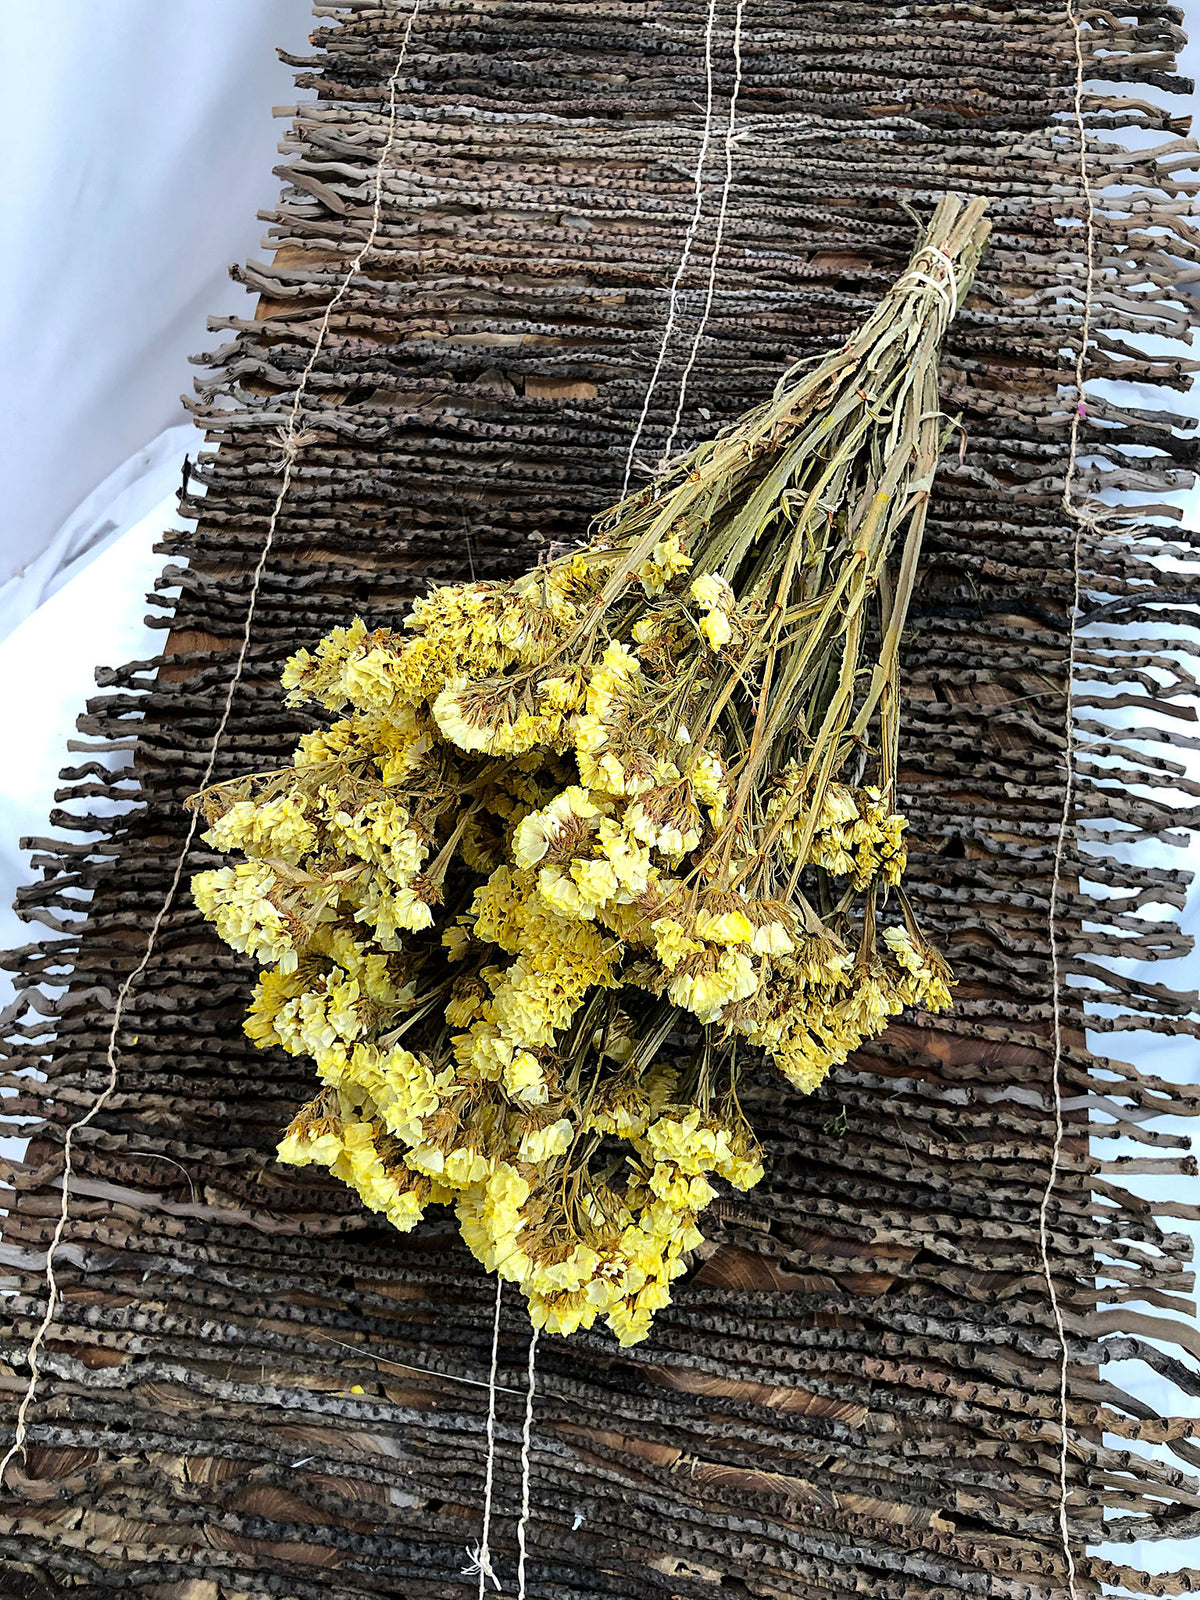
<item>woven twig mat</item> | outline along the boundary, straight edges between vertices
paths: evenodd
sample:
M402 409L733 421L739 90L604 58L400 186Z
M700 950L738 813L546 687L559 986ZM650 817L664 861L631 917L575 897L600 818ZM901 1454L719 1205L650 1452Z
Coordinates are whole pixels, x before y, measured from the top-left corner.
M541 1342L528 1593L547 1598L1058 1597L1067 1586L1058 1522L1058 1345L1037 1250L1037 1214L1052 1145L1048 901L1062 792L1071 530L1061 512L1083 283L1073 30L1061 5L750 1L735 173L714 308L683 412L686 444L765 397L788 360L825 351L858 323L906 260L920 214L945 190L992 195L993 241L944 363L944 399L965 430L940 475L905 660L903 807L914 821L913 892L961 977L956 1013L936 1027L900 1025L808 1099L763 1073L748 1108L769 1145L768 1180L730 1204L649 1343L623 1353L603 1333ZM117 1095L77 1142L75 1202L59 1269L66 1296L48 1344L26 1460L0 1497L0 1566L16 1594L141 1595L156 1600L467 1595L464 1548L478 1537L492 1288L445 1218L402 1238L381 1228L344 1189L273 1164L274 1140L309 1088L302 1062L252 1049L240 1030L249 973L202 925L185 894L125 1015ZM618 489L689 217L705 86L702 0L428 0L414 26L377 248L338 308L304 400L305 439L268 568L217 777L278 764L304 722L282 708L275 680L284 654L356 613L386 623L430 580L514 572L548 543L576 540ZM296 64L319 97L295 113L269 264L239 270L261 303L207 360L194 410L208 436L158 598L167 655L102 674L64 794L127 796L85 752L133 749L138 803L117 821L58 814L21 907L48 938L15 958L24 997L6 1078L12 1112L41 1117L28 1163L11 1169L0 1407L12 1422L41 1298L64 1130L102 1086L109 1006L163 898L228 680L280 467L278 432L322 311L364 238L404 10L350 0L319 6L314 58ZM1145 561L1164 532L1155 498L1184 480L1195 447L1172 428L1171 403L1191 364L1137 353L1131 332L1183 333L1200 256L1172 170L1191 161L1184 125L1147 102L1144 85L1177 90L1178 9L1146 2L1083 12L1086 65L1116 87L1083 103L1099 200L1097 326L1088 375L1161 386L1160 410L1090 399L1075 491L1132 490L1110 534L1085 536L1078 715L1081 781L1062 906L1065 962L1119 1029L1195 1032L1187 995L1108 974L1111 957L1178 955L1183 873L1128 864L1121 842L1182 835L1191 789L1168 758L1109 737L1099 703L1193 718L1183 657L1125 643L1125 625L1191 622L1195 597ZM1180 1205L1153 1208L1122 1190L1122 1172L1194 1170L1154 1114L1196 1110L1196 1095L1085 1053L1076 1009L1061 1072L1069 1132L1049 1213L1054 1270L1070 1343L1069 1514L1081 1593L1180 1594L1200 1577L1147 1577L1087 1555L1105 1513L1112 1540L1188 1533L1200 1520L1193 1424L1159 1418L1106 1379L1111 1361L1136 1357L1195 1396L1200 1335L1168 1316L1189 1286ZM527 1321L515 1295L504 1316L493 1559L510 1592ZM670 426L685 345L702 303L716 208L709 205L683 285L680 328L640 453L651 464ZM730 94L732 0L721 0L714 52L717 109ZM1099 1140L1118 1132L1146 1151L1113 1167ZM1122 152L1114 129L1152 129L1156 151Z

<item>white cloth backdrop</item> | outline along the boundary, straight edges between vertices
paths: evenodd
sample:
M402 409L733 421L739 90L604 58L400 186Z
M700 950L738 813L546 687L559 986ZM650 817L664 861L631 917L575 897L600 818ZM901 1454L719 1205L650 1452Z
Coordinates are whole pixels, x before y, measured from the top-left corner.
M75 720L93 689L94 668L156 655L163 635L145 627L143 598L162 564L151 545L175 517L174 494L187 450L195 453L200 438L179 401L194 377L187 357L222 340L205 328L208 314L250 314L254 301L227 277L230 263L263 254L257 211L275 202L277 144L287 124L272 118L272 106L296 102L292 68L278 61L277 48L305 55L312 18L307 0L44 0L38 7L0 6L0 53L6 88L6 135L0 150L0 380L0 681L22 684L21 694L6 696L6 760L0 768L0 950L27 943L42 930L20 924L9 910L18 885L32 875L20 838L44 832ZM7 976L0 973L0 1007L11 997Z
M306 0L43 0L40 8L0 11L0 49L8 97L7 137L0 154L6 204L0 215L0 390L6 403L0 470L0 681L21 683L21 696L6 698L5 763L0 770L0 949L28 942L41 930L23 926L8 910L17 886L31 874L19 837L44 832L75 718L93 689L93 667L153 656L163 637L143 624L143 597L161 568L151 545L175 516L174 496L185 451L197 448L176 396L191 383L186 355L206 345L205 314L248 310L249 300L224 277L227 263L256 253L259 233L253 214L277 193L271 104L295 101L290 72L275 59L276 44L302 54L310 24ZM1106 1041L1114 1050L1180 1082L1198 1077L1192 1041L1124 1033ZM1196 1551L1171 1542L1109 1551L1117 1560L1158 1570L1196 1562ZM1126 1365L1111 1374L1166 1410L1188 1403L1145 1369ZM1143 1190L1197 1202L1194 1180L1143 1180ZM1198 526L1200 495L1181 496L1190 526ZM1184 921L1200 933L1200 894L1193 894ZM1183 71L1200 70L1199 36L1185 53ZM1102 1154L1138 1153L1139 1147L1107 1142ZM1180 400L1180 409L1200 416L1200 394ZM1200 774L1200 754L1182 752L1194 777ZM1200 36L1200 0L1190 0L1194 32ZM1161 864L1180 866L1179 852L1162 850ZM1144 398L1156 409L1166 402L1157 392ZM0 974L0 1007L10 995ZM1170 974L1179 987L1197 980Z
M279 185L272 173L282 124L271 119L272 104L293 102L292 70L277 59L276 46L304 55L311 21L308 0L44 0L31 5L0 4L0 47L5 103L4 139L0 143L0 408L4 429L0 461L0 638L37 604L63 559L80 548L55 538L65 519L99 483L168 426L185 420L178 394L192 385L187 356L206 346L205 315L244 310L248 297L226 277L229 263L260 252L256 211L274 201Z

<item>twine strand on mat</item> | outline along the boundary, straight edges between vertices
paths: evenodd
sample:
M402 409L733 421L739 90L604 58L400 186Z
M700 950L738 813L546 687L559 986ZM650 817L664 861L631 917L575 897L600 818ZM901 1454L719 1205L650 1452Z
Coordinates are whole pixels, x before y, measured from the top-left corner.
M307 384L324 345L334 313L375 244L381 225L383 175L395 141L400 74L406 61L413 27L424 0L411 0L396 63L387 85L387 132L373 176L375 194L368 234L321 318L311 354L301 374L286 423L280 434L282 475L252 579L240 646L224 699L222 711L210 743L200 789L206 788L214 773L219 747L228 724L235 695L243 675L262 581L274 541L280 512L290 489L298 456L307 439L298 426ZM61 1205L46 1255L45 1276L48 1303L26 1353L30 1373L18 1408L13 1440L0 1462L0 1483L11 1462L24 1453L28 1429L28 1413L36 1396L40 1373L40 1354L59 1307L60 1291L53 1263L69 1222L74 1139L103 1110L117 1090L119 1074L117 1040L128 997L152 959L163 924L173 908L201 815L193 809L166 895L153 920L141 958L121 984L115 1000L105 1055L108 1072L104 1087L84 1115L69 1126L65 1134Z
M528 1351L526 1397L521 1449L521 1508L517 1531L518 1555L518 1600L526 1600L526 1580L527 1530L530 1517L530 1501L531 1479L530 1454L533 1408L536 1390L536 1354L539 1330L535 1327L531 1333Z
M1076 763L1072 692L1074 683L1081 590L1081 546L1084 527L1095 526L1094 518L1076 504L1072 492L1077 470L1080 424L1086 408L1085 385L1087 350L1090 341L1095 280L1095 205L1088 163L1086 127L1083 111L1085 77L1082 28L1074 0L1067 0L1066 16L1072 32L1075 64L1073 106L1084 211L1084 282L1080 331L1074 366L1075 404L1072 408L1061 507L1075 530L1071 544L1072 590L1068 623L1063 801L1055 844L1048 916L1048 932L1051 962L1053 1043L1051 1077L1054 1128L1048 1175L1039 1207L1038 1234L1042 1268L1060 1352L1058 1380L1059 1441L1057 1514L1070 1600L1077 1600L1077 1572L1070 1540L1068 1509L1068 1463L1069 1417L1068 1376L1069 1352L1065 1324L1050 1262L1049 1207L1057 1182L1065 1133L1061 1073L1064 1046L1061 958L1058 929L1059 900L1074 798Z
M953 260L945 251L931 244L917 254L916 261L930 267L937 267L940 275L936 276L915 264L904 274L899 283L923 284L937 291L947 327L954 317L957 307L955 291L955 268Z
M644 396L640 414L627 452L622 489L622 498L627 494L636 450L644 430L654 392L662 370L677 317L680 285L690 259L692 246L702 217L704 205L704 174L711 139L714 102L713 67L713 44L718 0L709 0L705 40L706 76L706 99L703 134L694 177L694 199L693 212L684 240L680 258L671 286L666 317L656 361Z
M706 331L714 300L719 258L722 246L733 179L733 159L737 125L737 111L742 82L742 28L745 0L737 0L732 43L734 70L724 144L725 168L714 241L710 258L705 302L681 378L676 410L659 462L660 472L667 463L680 426L689 382Z
M498 1592L502 1587L492 1565L490 1554L490 1527L495 1474L496 1444L495 1436L499 1342L504 1279L497 1275L492 1336L486 1433L487 1447L482 1524L480 1541L474 1549L468 1547L469 1565L462 1569L464 1577L478 1575L478 1600L485 1600L486 1585L489 1578Z
M714 102L713 53L717 0L710 0L705 36L706 98L704 130L694 178L694 207L672 283L667 315L656 361L627 454L622 495L627 492L635 456L661 372L677 316L680 284L687 267L704 207L704 174L711 137ZM681 378L674 419L663 454L666 459L680 424L688 383L711 310L733 175L733 149L742 76L741 38L745 0L737 0L733 39L734 70L724 147L725 172L709 269L705 304ZM518 1600L526 1598L527 1533L530 1516L532 1416L536 1387L536 1357L538 1330L533 1328L528 1351L526 1400L521 1443L521 1504L517 1527L518 1566L517 1570ZM500 1283L498 1279L496 1320L489 1394L488 1448L482 1533L478 1548L467 1552L472 1558L463 1575L479 1575L479 1598L483 1600L487 1575L501 1588L491 1567L489 1545L495 1457L494 1430Z

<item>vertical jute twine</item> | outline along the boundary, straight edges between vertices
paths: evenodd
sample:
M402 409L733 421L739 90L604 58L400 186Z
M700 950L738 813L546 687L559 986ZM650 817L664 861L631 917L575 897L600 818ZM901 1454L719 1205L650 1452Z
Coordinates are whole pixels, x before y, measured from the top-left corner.
M1075 62L1074 113L1084 214L1085 257L1081 328L1074 366L1075 391L1061 504L1072 526L1070 614L1068 628L1064 790L1054 856L1049 907L1053 1035L1051 1082L1054 1128L1048 1174L1039 1209L1038 1238L1044 1278L1060 1349L1058 1395L1059 1425L1058 1520L1071 1600L1077 1600L1077 1577L1068 1521L1069 1347L1050 1259L1049 1210L1058 1180L1065 1129L1061 1076L1064 1046L1059 910L1076 783L1076 752L1071 693L1076 664L1082 536L1096 521L1074 498L1095 285L1095 202L1089 170L1084 105L1085 65L1082 24L1074 0L1067 0L1065 15L1073 38ZM400 48L386 88L386 132L373 175L374 196L368 233L320 318L310 357L301 372L284 425L279 429L280 481L252 578L239 648L207 755L200 788L210 783L246 665L262 583L301 453L312 438L301 426L308 383L326 342L333 317L375 246L382 224L384 178L397 138L400 81L423 0L413 0L395 13L404 17ZM175 904L199 823L200 811L193 811L164 899L152 920L140 959L121 984L114 1001L105 1054L107 1080L84 1114L66 1128L60 1206L45 1258L46 1307L26 1351L28 1377L18 1409L13 1439L0 1462L0 1478L25 1453L30 1412L39 1388L42 1351L62 1300L54 1263L70 1222L75 1139L107 1107L118 1087L120 1068L119 1034L131 992L148 969L164 925ZM660 345L627 454L623 488L625 493L678 319L681 289L704 212L706 164L712 140L714 109L713 56L718 0L709 0L705 33L706 100L702 138L694 179L694 206L671 287ZM713 304L733 168L742 67L743 0L737 0L732 42L734 69L724 144L724 175L703 307L680 378L678 399L661 458L665 463L678 436L688 387ZM481 1597L488 1578L499 1588L489 1549L495 1462L496 1383L503 1284L498 1278L494 1310L487 1432L488 1448L481 1540L475 1556ZM521 1438L521 1503L517 1532L519 1596L526 1595L527 1532L530 1519L530 1461L538 1337L535 1329L529 1341L524 1416Z
M308 382L327 339L332 317L375 244L381 226L384 173L396 140L399 79L408 54L413 27L424 0L413 0L407 11L398 57L387 84L387 131L374 172L374 200L368 234L321 318L311 354L301 374L285 424L279 433L281 478L252 580L240 645L219 719L208 748L201 789L211 781L238 687L242 681L263 577L272 550L280 515L290 490L299 455L310 438L301 428L301 413ZM165 897L151 924L141 958L121 984L115 1000L106 1047L107 1080L88 1110L67 1128L64 1143L61 1203L45 1262L46 1309L25 1354L30 1373L18 1408L13 1440L0 1462L0 1483L9 1465L25 1453L29 1412L39 1387L41 1350L59 1309L60 1295L54 1260L65 1235L71 1209L74 1138L103 1111L117 1090L119 1078L118 1036L130 993L150 965L163 924L173 908L200 819L200 810L193 810Z
M714 50L718 0L709 0L704 37L706 96L700 145L692 181L693 207L669 291L666 314L655 361L626 456L622 494L628 491L638 449L678 319L682 286L705 211L705 171L712 139L714 112ZM733 179L738 107L742 81L742 30L746 0L737 0L731 40L733 71L723 147L724 168L703 304L680 377L675 411L659 462L659 471L667 460L681 425L689 380L705 336L715 296L719 264ZM478 1576L478 1600L484 1600L487 1579L501 1587L490 1560L490 1531L495 1463L494 1421L501 1296L498 1282L493 1332L483 1522L479 1544L468 1551L470 1560L463 1575ZM533 1329L528 1347L526 1397L521 1439L521 1501L517 1525L518 1571L518 1600L525 1600L527 1589L528 1528L531 1516L531 1475L530 1458L534 1401L536 1396L536 1355L538 1331Z
M1048 1172L1038 1212L1038 1241L1046 1290L1059 1345L1058 1394L1059 1437L1057 1515L1070 1600L1077 1600L1077 1574L1070 1534L1068 1506L1069 1401L1068 1396L1069 1350L1064 1320L1050 1260L1049 1207L1058 1181L1065 1130L1062 1087L1064 1032L1059 914L1065 856L1072 827L1076 773L1076 746L1073 703L1081 590L1081 551L1084 528L1095 528L1095 519L1074 500L1073 489L1077 472L1081 421L1086 413L1086 363L1091 334L1095 281L1095 204L1088 159L1086 125L1083 112L1085 73L1083 26L1074 0L1067 0L1065 14L1071 33L1074 55L1073 112L1084 223L1084 276L1080 328L1074 363L1074 403L1071 410L1061 506L1073 530L1070 549L1071 592L1065 674L1064 771L1062 804L1055 844L1048 916L1052 990L1052 1053L1051 1086L1054 1124Z

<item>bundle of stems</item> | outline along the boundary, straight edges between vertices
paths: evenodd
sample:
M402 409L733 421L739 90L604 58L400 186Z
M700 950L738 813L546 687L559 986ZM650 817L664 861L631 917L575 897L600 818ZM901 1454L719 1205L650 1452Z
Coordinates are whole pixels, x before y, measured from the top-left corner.
M787 371L773 398L601 517L587 546L511 580L435 588L396 631L356 622L291 659L283 677L294 703L320 703L338 719L301 739L291 765L199 795L213 845L247 859L195 879L196 902L228 941L264 964L246 1026L256 1042L314 1058L323 1087L289 1127L278 1152L285 1162L323 1164L402 1230L432 1203L453 1203L469 1248L528 1295L534 1324L565 1333L604 1317L623 1344L644 1338L701 1235L696 1224L720 1180L747 1189L763 1176L759 1147L738 1102L739 1077L765 1055L803 1092L907 1005L934 1011L950 1004L948 968L922 935L903 891L906 820L895 810L902 638L938 456L948 432L936 395L940 342L968 291L986 236L983 201L942 200L907 270L856 335L815 366Z

